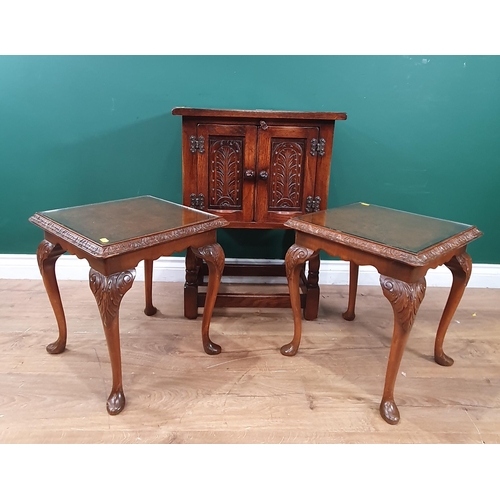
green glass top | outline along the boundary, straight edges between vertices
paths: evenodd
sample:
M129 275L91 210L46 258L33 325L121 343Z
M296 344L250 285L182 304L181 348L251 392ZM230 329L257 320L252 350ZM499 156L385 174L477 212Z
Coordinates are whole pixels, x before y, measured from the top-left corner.
M134 198L79 206L41 212L39 214L103 246L109 245L119 242L152 235L217 219L219 217L151 196L143 196Z
M456 222L424 216L364 203L357 203L301 216L294 219L343 233L416 254L473 227L473 226Z

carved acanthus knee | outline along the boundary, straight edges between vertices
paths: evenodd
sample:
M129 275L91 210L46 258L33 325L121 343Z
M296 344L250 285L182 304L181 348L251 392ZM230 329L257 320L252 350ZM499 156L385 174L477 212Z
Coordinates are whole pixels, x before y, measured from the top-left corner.
M389 277L380 275L380 282L384 295L390 302L393 308L395 317L405 331L409 331L412 326L419 307L425 295L426 287L426 282L424 277L414 283L408 283Z
M292 273L295 268L301 264L305 263L318 253L305 247L302 247L294 243L288 250L285 256L285 262L287 278L290 279Z
M40 272L43 276L43 266L45 262L49 260L54 262L61 255L66 251L57 244L55 245L47 240L43 240L38 246L37 251L37 261Z
M113 321L117 315L122 298L131 287L135 278L135 269L128 270L123 272L113 274L109 276L105 276L91 268L89 275L89 281L90 287L95 297L101 316L104 326L109 326Z
M213 243L200 248L191 247L191 250L195 256L208 262L213 262L220 273L223 271L225 262L225 256L220 245L217 243Z
M466 286L470 278L472 270L472 260L470 256L466 253L462 253L453 257L449 262L445 263L452 273L454 277L457 276L457 277L461 275L465 281L465 286Z

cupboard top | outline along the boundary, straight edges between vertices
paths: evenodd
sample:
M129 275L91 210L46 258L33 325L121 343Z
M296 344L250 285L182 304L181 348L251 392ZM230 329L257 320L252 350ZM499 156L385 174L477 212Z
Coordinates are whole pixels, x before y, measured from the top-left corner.
M172 114L177 115L195 117L209 117L232 118L273 118L317 120L331 121L334 120L347 120L347 114L343 112L312 112L262 110L258 109L254 110L215 109L203 109L195 108L177 107L172 109Z

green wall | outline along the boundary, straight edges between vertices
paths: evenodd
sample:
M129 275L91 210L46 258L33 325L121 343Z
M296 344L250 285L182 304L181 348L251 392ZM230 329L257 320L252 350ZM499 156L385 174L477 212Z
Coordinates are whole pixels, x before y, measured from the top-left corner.
M468 247L475 263L500 263L500 212L497 200L500 183L500 57L494 56L411 56L0 56L0 254L35 253L42 232L27 220L36 211L147 194L181 202L181 118L170 115L175 106L348 112L348 121L337 122L331 176L329 207L361 201L477 225L485 235ZM289 231L222 231L219 237L228 257L280 257L292 240Z

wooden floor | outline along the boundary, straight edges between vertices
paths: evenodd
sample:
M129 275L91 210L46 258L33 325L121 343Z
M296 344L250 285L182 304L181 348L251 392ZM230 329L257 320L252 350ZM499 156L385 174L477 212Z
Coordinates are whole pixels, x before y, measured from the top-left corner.
M127 403L123 413L109 417L104 406L111 386L110 363L97 307L87 282L61 281L60 286L68 324L68 346L62 355L49 355L44 348L57 337L55 320L41 281L0 280L0 443L500 443L500 289L467 289L445 339L445 352L456 360L452 367L441 367L432 361L434 334L449 291L444 288L428 288L408 342L396 386L396 397L402 420L394 427L384 422L378 412L392 332L392 310L379 287L359 287L356 321L346 322L340 316L347 303L347 286L322 286L319 319L304 323L302 344L296 357L286 358L279 353L280 346L291 339L293 328L291 309L215 309L210 335L224 350L218 357L203 353L200 333L201 321L183 318L182 283L154 283L154 302L160 311L154 318L143 315L143 283L137 282L122 300L120 320L124 386Z

